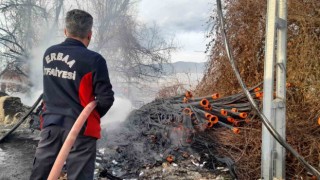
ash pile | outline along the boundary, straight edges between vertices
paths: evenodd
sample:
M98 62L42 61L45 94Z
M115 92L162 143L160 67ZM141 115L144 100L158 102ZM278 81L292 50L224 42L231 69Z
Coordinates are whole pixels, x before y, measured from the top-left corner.
M128 179L136 178L143 179L182 179L215 179L219 174L232 180L237 178L234 162L231 158L218 156L217 148L219 146L210 132L227 128L232 133L240 133L241 127L250 122L254 115L251 111L251 106L244 93L240 93L220 98L218 93L211 96L194 98L191 92L187 91L185 95L164 99L158 99L132 112L126 121L122 123L118 128L104 132L104 137L99 146L99 151L97 159L98 167L100 171L100 177ZM251 94L259 104L262 98L263 94L259 87L255 87L250 90Z

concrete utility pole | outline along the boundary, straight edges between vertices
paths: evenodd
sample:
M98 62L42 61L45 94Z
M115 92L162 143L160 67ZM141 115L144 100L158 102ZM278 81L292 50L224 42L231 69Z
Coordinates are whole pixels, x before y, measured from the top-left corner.
M286 49L287 43L287 0L268 0L266 35L265 55L264 74L264 85L263 112L281 136L285 139L286 117L285 113L286 111L285 105L286 97L286 57L287 53ZM280 179L285 179L285 149L277 142L275 140L268 131L264 125L262 128L262 166L261 171L263 179L271 179L275 178ZM276 98L274 98L274 82L276 82ZM274 81L274 68L276 68L276 81Z

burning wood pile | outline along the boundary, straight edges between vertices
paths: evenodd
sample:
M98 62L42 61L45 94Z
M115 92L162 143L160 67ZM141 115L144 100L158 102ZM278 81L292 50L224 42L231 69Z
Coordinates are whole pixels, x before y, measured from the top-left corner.
M158 99L131 113L127 120L118 128L111 131L107 131L105 135L101 153L98 159L98 167L105 172L100 174L107 174L122 178L134 178L138 177L143 180L143 170L160 166L165 164L177 166L181 165L185 161L190 160L191 165L201 168L209 169L213 172L217 171L218 167L227 167L229 171L229 177L236 178L235 168L233 160L228 157L222 157L217 155L217 148L220 145L216 143L214 137L210 136L209 132L224 128L235 134L241 133L238 127L250 122L250 119L254 117L251 111L251 106L244 94L240 93L225 97L219 97L219 94L213 94L212 96L195 98L189 90L185 95L164 99ZM261 101L263 94L259 87L255 87L250 90L251 94L255 98L257 102Z

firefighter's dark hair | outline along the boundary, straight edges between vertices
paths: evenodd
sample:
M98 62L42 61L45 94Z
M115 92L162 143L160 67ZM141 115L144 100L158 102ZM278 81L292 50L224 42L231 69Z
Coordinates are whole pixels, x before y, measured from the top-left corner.
M82 38L82 39L86 37L91 30L93 25L93 18L90 14L85 11L77 9L75 9L67 12L66 19L65 18L66 28L68 32L68 33L75 37Z

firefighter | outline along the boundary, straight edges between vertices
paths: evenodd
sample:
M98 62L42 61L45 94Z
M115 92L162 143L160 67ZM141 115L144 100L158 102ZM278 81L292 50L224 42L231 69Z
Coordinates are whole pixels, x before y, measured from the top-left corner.
M50 47L45 51L43 59L43 84L44 88L43 97L43 121L39 144L36 151L30 180L43 180L47 179L58 153L70 130L80 113L87 104L94 100L97 100L97 106L88 118L74 144L66 161L67 176L68 180L92 180L94 175L94 169L96 153L96 142L100 137L100 117L104 116L113 104L114 98L114 94L110 81L107 67L105 59L98 53L87 49L92 36L92 31L93 19L90 14L81 10L75 9L68 12L65 19L65 27L64 32L67 37L64 42Z

